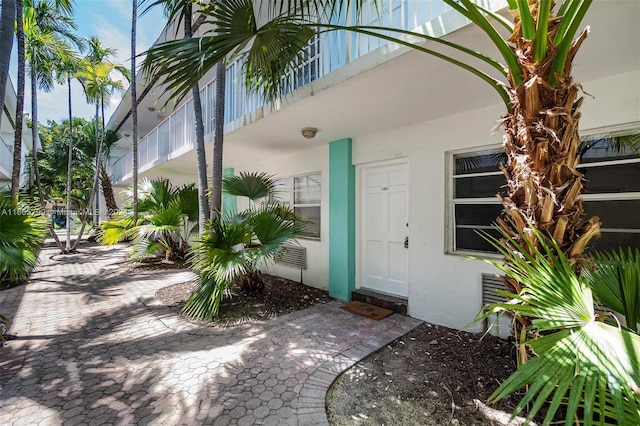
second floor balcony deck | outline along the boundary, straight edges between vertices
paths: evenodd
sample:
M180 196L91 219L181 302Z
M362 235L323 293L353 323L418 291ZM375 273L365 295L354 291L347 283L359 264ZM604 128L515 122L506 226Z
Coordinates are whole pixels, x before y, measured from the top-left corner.
M289 93L301 88L357 61L366 55L377 51L383 61L393 57L393 53L403 51L397 46L392 46L382 39L344 31L322 33L312 39L297 65L297 71L289 79L287 87ZM425 1L417 0L385 0L378 11L370 5L361 18L363 24L412 30L439 37L459 29L468 22L440 0ZM195 120L192 101L188 100L174 111L156 127L138 141L138 157L139 171L145 171L194 149L195 145ZM267 104L256 94L246 93L242 71L243 56L239 56L227 66L225 101L225 133L235 130L280 107L280 103ZM201 90L205 139L210 140L214 129L215 79L205 84ZM133 153L131 149L111 163L111 172L114 183L118 184L131 178L133 169ZM502 0L479 0L484 6L496 10L506 3ZM373 60L367 67L376 66L381 61Z

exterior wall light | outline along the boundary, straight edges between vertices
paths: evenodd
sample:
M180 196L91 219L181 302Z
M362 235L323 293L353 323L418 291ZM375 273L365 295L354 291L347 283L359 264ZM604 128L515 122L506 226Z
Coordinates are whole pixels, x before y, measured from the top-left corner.
M308 139L311 139L315 137L317 133L318 129L313 127L305 127L301 129L301 132L302 136Z

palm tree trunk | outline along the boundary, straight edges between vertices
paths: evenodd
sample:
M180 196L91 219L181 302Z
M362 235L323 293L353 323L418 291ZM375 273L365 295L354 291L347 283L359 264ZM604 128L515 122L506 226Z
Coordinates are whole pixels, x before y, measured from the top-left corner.
M581 197L583 176L577 168L580 159L578 153L580 142L578 128L582 98L578 97L580 86L571 80L571 61L586 36L585 31L572 46L563 76L557 76L555 87L549 84L551 64L556 55L550 53L545 60L538 63L525 55L518 55L522 71L523 83L511 89L512 111L502 119L506 132L503 143L507 159L503 169L508 184L507 197L502 198L505 213L498 223L514 238L519 239L521 235L537 244L530 228L532 224L556 242L563 253L579 267L584 260L584 250L591 239L599 234L600 221L596 216L585 222L583 205ZM522 52L533 51L518 31L510 40L518 40L515 50ZM553 33L553 26L560 25L560 20L551 21L549 31Z
M137 224L138 214L138 138L137 93L136 84L137 80L136 75L136 46L137 38L136 34L137 28L137 0L133 0L131 39L131 100L132 122L133 175L133 216L134 224Z
M66 207L66 242L65 249L68 253L71 249L71 197L72 181L72 162L73 156L72 152L73 146L73 119L72 110L71 87L71 76L67 75L68 91L68 101L69 123L69 137L68 154L67 181L66 196L67 194Z
M101 131L100 138L98 144L98 148L96 152L95 170L94 187L95 205L94 220L94 227L100 226L100 187L99 183L100 175L100 168L102 164L102 150L104 142L105 135L104 108L104 98L102 98L100 102L101 110Z
M2 0L2 6L0 10L0 125L3 115L5 94L9 71L9 65L13 41L16 10L16 4L15 0Z
M25 41L25 37L23 27L23 4L22 0L16 0L16 26L17 48L18 55L17 62L18 62L16 103L14 148L12 170L12 180L11 189L12 197L17 197L20 186L20 180L22 149L22 135L24 115L25 76L26 72Z
M206 159L202 105L200 94L199 84L197 82L192 88L192 96L195 120L196 144L197 167L198 175L198 189L199 211L199 233L204 232L205 227L205 223L209 218L209 207L207 194L208 184L207 180ZM184 26L185 38L192 38L192 7L190 3L187 6L184 18Z
M118 210L117 204L115 198L112 184L111 179L106 170L103 164L100 164L100 179L102 188L102 192L105 199L105 202L108 214L110 216Z
M94 184L90 192L90 196L87 205L83 212L81 212L79 207L78 211L81 222L80 230L71 250L72 252L76 250L81 240L88 221L93 216L90 212L93 204L93 200L95 195L95 190L96 184L94 179ZM99 117L99 102L100 101L96 100L95 108L94 129L94 134L96 146L96 156L99 146L99 123L98 125Z
M217 218L222 209L222 185L223 163L224 116L225 104L226 67L223 62L219 62L216 66L215 77L215 99L214 122L214 139L213 154L212 177L212 186L211 219Z
M39 174L37 148L38 133L37 108L37 83L35 73L36 64L31 64L31 88L32 126L32 164L33 174L35 178L35 183L40 204L41 211L44 212L46 207L44 196ZM51 235L54 239L61 253L64 253L65 249L55 231L50 220L47 220L48 226Z

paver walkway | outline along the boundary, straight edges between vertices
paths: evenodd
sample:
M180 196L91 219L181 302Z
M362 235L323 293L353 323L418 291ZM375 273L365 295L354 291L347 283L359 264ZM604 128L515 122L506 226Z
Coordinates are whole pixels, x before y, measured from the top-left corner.
M263 323L220 329L185 322L153 298L159 288L193 278L190 272L134 270L126 265L123 247L81 246L81 254L59 256L56 249L45 249L41 254L41 263L28 285L0 292L0 311L13 318L11 332L20 336L0 349L0 425L152 424L163 425L232 424L297 425L326 424L325 405L326 391L339 373L367 355L417 326L419 320L395 315L377 322L339 309L340 302L333 302L283 316Z

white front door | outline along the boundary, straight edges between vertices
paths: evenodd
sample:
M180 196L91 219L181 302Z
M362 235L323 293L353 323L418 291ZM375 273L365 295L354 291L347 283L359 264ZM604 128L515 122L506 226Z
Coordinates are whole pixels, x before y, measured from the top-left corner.
M362 193L362 236L361 243L362 287L404 297L408 294L408 165L408 163L362 168Z

